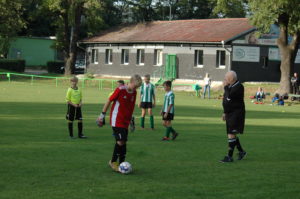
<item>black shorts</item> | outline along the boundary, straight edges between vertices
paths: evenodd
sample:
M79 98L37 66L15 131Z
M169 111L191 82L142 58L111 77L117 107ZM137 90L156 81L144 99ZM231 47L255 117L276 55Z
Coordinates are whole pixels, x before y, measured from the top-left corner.
M164 113L163 111L162 116L162 120L170 121L174 119L174 114L170 113L168 113L167 118L164 118L165 111Z
M152 108L152 102L141 102L141 108L145 109Z
M78 120L82 120L82 116L81 107L75 107L69 104L68 103L68 108L66 116L66 119L71 121Z
M245 111L243 110L238 110L230 113L226 113L226 126L227 134L243 134L244 129L245 117Z
M112 127L113 131L113 134L116 140L119 141L127 141L128 135L128 129L124 128L116 127Z

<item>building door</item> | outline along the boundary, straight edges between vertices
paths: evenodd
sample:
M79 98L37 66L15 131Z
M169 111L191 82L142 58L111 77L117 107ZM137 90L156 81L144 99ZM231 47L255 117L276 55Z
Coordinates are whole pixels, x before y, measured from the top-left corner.
M177 58L175 54L168 54L166 57L165 74L165 79L172 80L176 79L177 77L177 65L176 58Z

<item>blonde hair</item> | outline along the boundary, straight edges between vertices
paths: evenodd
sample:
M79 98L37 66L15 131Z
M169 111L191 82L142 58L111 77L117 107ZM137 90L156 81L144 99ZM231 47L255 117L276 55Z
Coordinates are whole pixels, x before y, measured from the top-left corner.
M72 82L78 82L78 78L75 76L74 76L69 80Z
M130 82L135 83L133 84L137 87L140 87L142 83L142 79L140 75L134 74L136 75L131 76L130 81Z

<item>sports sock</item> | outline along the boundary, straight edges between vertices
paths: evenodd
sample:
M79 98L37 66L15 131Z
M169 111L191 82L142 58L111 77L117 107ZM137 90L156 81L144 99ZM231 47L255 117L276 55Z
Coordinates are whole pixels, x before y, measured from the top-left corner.
M78 136L81 136L82 134L83 127L83 123L82 122L78 122Z
M231 138L233 139L228 139L229 150L228 151L228 156L231 157L233 156L234 149L236 145L236 138Z
M175 134L176 132L172 127L171 125L170 130L172 134Z
M144 127L144 125L145 117L141 117L140 120L140 124L143 129Z
M120 164L125 161L126 156L127 148L126 144L123 145L119 147L121 147L119 158L119 162Z
M112 157L111 162L116 162L120 153L120 147L116 142L115 144L114 149Z
M150 117L150 126L153 130L154 126L154 118L152 114Z
M241 145L238 137L236 139L236 143L237 149L240 151L238 152L243 152L244 151Z
M166 131L165 136L169 138L170 133L171 131L171 127L166 127Z
M68 128L70 137L73 137L73 122L68 122Z

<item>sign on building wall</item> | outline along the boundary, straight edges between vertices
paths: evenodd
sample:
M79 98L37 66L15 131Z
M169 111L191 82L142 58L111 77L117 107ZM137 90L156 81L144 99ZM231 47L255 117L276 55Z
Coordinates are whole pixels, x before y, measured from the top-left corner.
M269 48L268 57L269 55L269 60L276 61L281 61L281 57L279 48ZM295 59L295 63L300 63L300 50L299 48Z
M259 62L260 56L260 48L258 47L251 47L237 46L233 46L233 61L250 62Z

